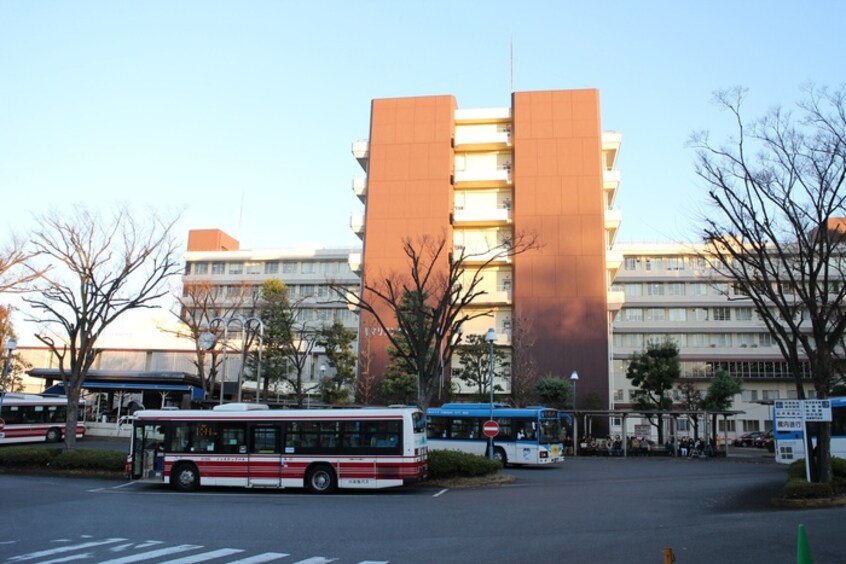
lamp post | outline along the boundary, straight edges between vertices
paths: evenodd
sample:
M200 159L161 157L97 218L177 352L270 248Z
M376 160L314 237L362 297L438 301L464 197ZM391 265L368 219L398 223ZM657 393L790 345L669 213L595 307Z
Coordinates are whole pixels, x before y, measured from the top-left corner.
M485 336L485 340L489 343L489 377L490 399L490 420L494 420L494 343L497 338L496 332L493 328L489 328ZM494 459L494 442L493 437L489 437L489 457L492 462Z
M251 317L244 320L243 324L245 332L249 330L251 324L257 324L258 328L257 334L258 338L258 351L256 373L256 387L255 402L260 403L261 378L262 347L263 343L264 325L261 319L257 317ZM242 388L241 387L241 376L243 373L243 361L242 363L242 367L239 373L239 382L238 386L239 390L239 401L241 401Z
M209 328L216 323L223 324L224 340L223 347L223 351L221 380L219 404L223 406L224 400L224 390L226 378L227 368L228 331L230 324L234 322L239 322L243 328L244 324L244 320L240 317L233 317L227 318L217 317L210 320L209 324Z
M576 394L579 377L577 371L573 370L570 376L570 381L572 382L573 390L573 455L576 456L578 447L578 417L576 412L577 404Z
M17 346L16 338L11 337L6 339L5 345L6 355L4 362L2 374L2 390L0 390L0 414L2 414L3 400L6 394L6 390L7 378L10 371L12 355Z

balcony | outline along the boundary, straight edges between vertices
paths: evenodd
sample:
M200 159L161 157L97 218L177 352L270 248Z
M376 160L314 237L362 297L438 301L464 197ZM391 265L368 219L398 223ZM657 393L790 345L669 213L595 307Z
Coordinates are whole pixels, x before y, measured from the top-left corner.
M472 127L460 128L456 128L455 141L455 149L462 151L485 150L496 150L509 148L511 145L511 131L506 129L496 130L492 130L485 128L476 128Z
M363 240L364 238L364 214L353 214L350 220L350 224L351 230Z
M607 291L607 306L609 311L614 312L618 312L622 307L625 303L625 293L622 291Z
M512 182L511 167L494 168L487 169L456 171L454 175L454 181L457 188L509 186Z
M462 260L466 264L477 264L481 263L502 264L510 264L513 258L503 248L499 247L493 250L485 249L468 249L456 244L453 255L455 260Z
M483 226L510 223L511 219L511 209L503 207L501 208L485 208L455 209L453 213L453 221L455 225L468 226Z
M362 268L362 253L350 253L348 259L348 264L351 271L356 274L361 274Z
M368 168L369 150L369 140L358 140L352 143L352 153L357 160L364 171L366 172Z
M609 246L613 246L618 231L622 220L622 214L621 210L615 209L605 209L605 229L608 233L607 242Z
M512 294L510 290L484 290L486 293L475 298L472 303L473 306L481 306L510 305L512 302Z
M624 254L620 251L612 249L606 249L606 269L609 271L611 280L615 278L617 272L622 265L624 258Z
M355 195L364 203L366 202L367 182L367 178L363 176L354 176L352 184L352 188Z

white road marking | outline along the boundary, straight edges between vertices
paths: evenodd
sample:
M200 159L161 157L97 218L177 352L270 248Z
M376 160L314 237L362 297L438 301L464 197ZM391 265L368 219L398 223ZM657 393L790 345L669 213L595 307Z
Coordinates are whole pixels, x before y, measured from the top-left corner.
M163 562L160 564L192 564L243 552L245 551L241 549L225 548L223 549L215 550L186 557Z
M40 561L39 564L56 564L75 561L78 560L83 560L93 558L94 553L82 553L80 554L72 555L61 558L54 559L45 561Z
M434 497L438 497L447 492L449 490L447 489L443 489L432 496Z
M303 560L293 563L294 564L327 564L339 560L336 558L329 558L317 556Z
M235 561L230 562L227 564L258 564L288 557L290 555L286 553L267 552Z
M152 559L167 555L202 548L202 545L179 545L177 546L155 550L115 559L100 562L100 564L124 564Z
M77 545L68 545L53 549L45 550L16 556L8 559L7 562L19 562L36 559L77 550L81 550L93 547L120 542L128 540L124 538L113 538L102 541L88 542Z

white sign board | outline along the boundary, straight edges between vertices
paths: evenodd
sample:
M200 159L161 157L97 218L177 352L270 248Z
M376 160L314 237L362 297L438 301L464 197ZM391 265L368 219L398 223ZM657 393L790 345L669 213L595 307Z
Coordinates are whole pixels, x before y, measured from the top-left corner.
M812 422L832 422L832 417L831 404L830 400L804 400L804 413L805 421Z
M789 432L798 431L803 429L803 415L802 402L799 400L776 400L774 403L774 408L777 432Z

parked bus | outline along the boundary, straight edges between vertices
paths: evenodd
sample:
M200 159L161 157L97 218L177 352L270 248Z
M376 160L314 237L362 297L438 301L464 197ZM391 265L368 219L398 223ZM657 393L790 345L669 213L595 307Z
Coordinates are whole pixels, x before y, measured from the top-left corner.
M543 465L563 461L563 445L558 410L542 407L514 408L501 404L494 404L493 419L499 424L499 433L493 441L494 458L503 464L528 465ZM491 417L491 405L483 403L447 403L438 408L430 408L427 412L427 431L429 448L433 450L453 450L488 456L489 440L483 433L482 426Z
M804 429L800 427L794 430L781 430L777 420L777 413L774 409L773 436L775 444L774 448L776 462L788 464L796 460L804 458L805 452ZM831 457L846 458L846 397L835 397L830 399L832 415L831 430ZM809 428L813 430L815 423L810 423Z
M2 411L0 415L0 444L6 444L32 442L58 442L62 440L64 435L68 402L67 397L17 393L4 393L2 403ZM76 431L76 439L84 438L85 429L82 410L80 409Z
M424 478L427 472L427 450L423 413L415 408L378 408L291 410L269 410L266 405L236 403L218 406L211 410L142 410L135 415L127 472L131 479L152 482L168 483L178 490L191 491L203 486L221 486L279 488L305 488L315 493L329 493L338 488L384 488L398 486Z

